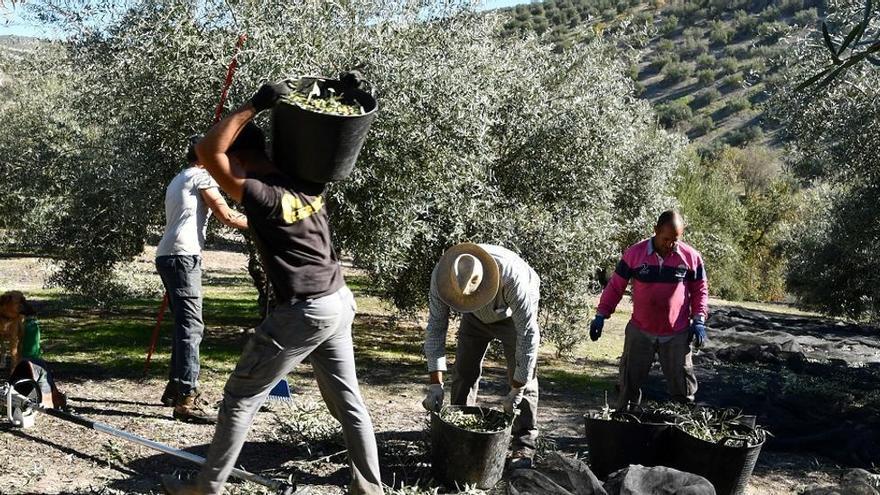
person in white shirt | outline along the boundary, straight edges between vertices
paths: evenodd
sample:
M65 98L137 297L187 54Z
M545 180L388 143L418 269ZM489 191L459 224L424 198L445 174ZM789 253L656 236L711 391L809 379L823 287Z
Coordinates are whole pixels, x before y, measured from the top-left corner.
M169 380L161 400L164 405L174 407L173 415L175 419L203 423L216 423L216 415L206 409L199 397L198 378L200 369L199 347L204 331L202 315L201 264L208 218L213 213L224 224L233 228L248 229L245 216L231 209L219 192L218 185L197 161L194 148L201 136L191 136L187 156L188 166L175 176L166 189L165 202L166 227L156 252L156 268L163 282L174 317L174 329Z

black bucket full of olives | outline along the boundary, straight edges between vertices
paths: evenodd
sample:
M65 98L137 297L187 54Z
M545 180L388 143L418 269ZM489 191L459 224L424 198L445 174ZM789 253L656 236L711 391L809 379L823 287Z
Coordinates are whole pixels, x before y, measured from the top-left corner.
M344 73L338 80L319 77L302 77L295 81L294 90L275 105L272 112L272 142L273 162L285 173L300 179L317 183L324 183L343 180L351 174L369 128L376 116L378 108L376 100L370 93L361 89L363 83L354 73Z

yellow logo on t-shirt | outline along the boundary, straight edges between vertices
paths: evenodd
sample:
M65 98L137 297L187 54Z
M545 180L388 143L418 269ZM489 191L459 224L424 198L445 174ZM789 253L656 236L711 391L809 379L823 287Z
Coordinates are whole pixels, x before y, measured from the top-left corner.
M324 205L322 196L318 196L311 204L304 204L300 198L290 193L285 193L282 198L281 202L282 206L283 219L287 224L292 224L305 219L321 210Z

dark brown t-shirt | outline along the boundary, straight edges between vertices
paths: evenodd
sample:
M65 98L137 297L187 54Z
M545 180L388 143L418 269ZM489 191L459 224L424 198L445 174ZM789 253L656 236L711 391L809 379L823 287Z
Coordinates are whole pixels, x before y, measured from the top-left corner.
M255 238L268 276L279 302L320 297L334 293L345 285L336 253L332 245L327 210L322 195L325 185L302 182L277 174L247 178L244 185L242 202L248 220L249 228Z

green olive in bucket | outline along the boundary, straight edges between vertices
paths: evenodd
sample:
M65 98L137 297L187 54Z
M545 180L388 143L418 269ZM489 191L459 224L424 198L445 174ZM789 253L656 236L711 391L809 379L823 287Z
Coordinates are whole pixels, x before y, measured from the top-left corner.
M508 426L509 422L508 418L504 415L500 414L493 414L485 415L477 413L469 413L458 410L443 410L440 415L441 419L446 422L462 429L477 432L484 432L489 433L503 430Z
M363 107L356 101L349 103L343 100L341 96L336 95L331 91L327 96L322 97L313 93L308 95L294 91L287 96L282 100L286 103L298 106L306 110L325 114L345 116L357 116L365 114Z

